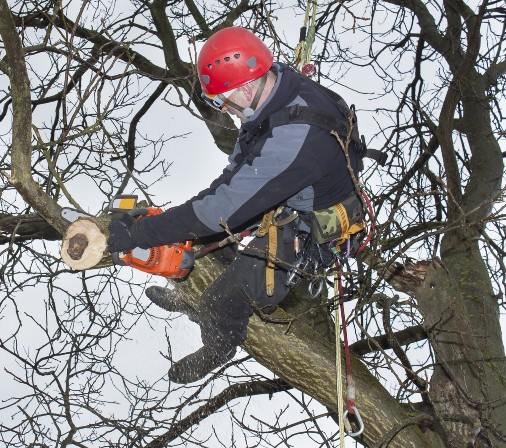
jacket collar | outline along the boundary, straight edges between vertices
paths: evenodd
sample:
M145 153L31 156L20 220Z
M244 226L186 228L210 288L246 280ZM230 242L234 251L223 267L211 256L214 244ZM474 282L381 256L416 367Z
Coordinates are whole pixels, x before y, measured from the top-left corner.
M271 92L266 100L247 121L242 124L241 131L249 132L254 129L272 113L285 107L297 96L299 89L298 74L287 65L280 62L273 64L273 69L277 76L276 82Z

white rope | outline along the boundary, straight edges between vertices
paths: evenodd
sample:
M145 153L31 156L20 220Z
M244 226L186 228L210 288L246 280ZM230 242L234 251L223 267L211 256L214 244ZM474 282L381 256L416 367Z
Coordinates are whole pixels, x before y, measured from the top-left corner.
M341 332L341 325L339 305L339 300L335 305L335 334L336 356L336 390L338 417L340 443L339 448L345 448L345 427L343 381L342 364L342 355L340 334ZM299 71L302 71L303 67L311 63L312 47L315 39L316 29L316 20L318 4L318 0L307 0L307 3L304 24L306 31L305 39L298 44L295 51L295 65ZM336 272L334 284L334 295L339 298L339 273Z
M341 331L341 325L339 307L338 301L335 305L335 334L336 356L336 387L337 401L338 417L340 440L340 448L345 448L344 439L345 434L344 413L343 385L341 343L340 335ZM336 273L334 283L334 296L339 298L339 283L338 277L339 273Z
M306 29L306 36L304 41L300 41L295 51L295 65L300 72L305 65L311 63L312 48L315 38L316 28L315 30L318 3L317 0L308 0L307 3L304 22L304 26Z

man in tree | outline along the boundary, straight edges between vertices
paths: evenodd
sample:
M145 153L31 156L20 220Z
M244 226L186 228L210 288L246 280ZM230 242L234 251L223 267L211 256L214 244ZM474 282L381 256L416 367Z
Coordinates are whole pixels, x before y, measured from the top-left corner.
M336 241L353 224L362 222L363 212L350 171L358 172L363 152L357 128L349 129L348 123L350 110L340 97L281 63L274 63L272 54L266 45L249 30L231 26L212 35L202 48L197 64L204 100L211 106L240 118L242 124L235 148L224 171L209 187L187 202L160 215L135 221L127 215L111 223L109 245L111 252L123 251L137 247L145 248L188 240L223 236L224 224L235 231L259 222L263 214L283 206L299 213L299 218L270 229L271 220L264 220L266 226L228 266L223 274L203 295L199 312L191 309L163 288L151 287L145 292L152 300L170 310L184 313L200 324L203 347L172 365L168 375L172 381L183 383L196 381L234 356L237 346L245 339L248 320L255 309L268 309L279 303L290 291L286 281L287 271L295 260L294 238L316 231L310 225L315 211L337 208L335 204L345 204L346 215L345 220L322 213L328 221L320 222L320 242ZM336 130L344 143L349 134L351 141L343 148L329 130ZM282 261L274 266L266 262L266 252Z

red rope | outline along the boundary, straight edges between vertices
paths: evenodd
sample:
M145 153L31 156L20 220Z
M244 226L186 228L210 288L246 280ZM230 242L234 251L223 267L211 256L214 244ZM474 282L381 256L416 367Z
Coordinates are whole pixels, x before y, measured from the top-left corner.
M362 252L371 240L376 229L376 223L374 210L371 199L367 194L364 189L361 189L361 194L362 198L366 204L367 210L370 220L369 232L366 238L362 243L357 252L357 255Z
M343 336L344 342L345 364L347 388L347 395L346 406L349 414L354 414L355 405L355 388L352 375L351 358L347 332L347 326L343 300L344 292L341 273L342 273L339 263L336 263L336 266L338 278L338 298L341 316Z

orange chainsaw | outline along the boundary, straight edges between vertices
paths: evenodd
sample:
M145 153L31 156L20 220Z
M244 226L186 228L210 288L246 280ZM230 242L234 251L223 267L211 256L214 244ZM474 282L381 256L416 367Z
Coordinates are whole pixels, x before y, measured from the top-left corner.
M129 266L150 274L163 276L167 278L176 279L182 279L190 273L195 261L195 255L192 249L192 244L190 240L183 243L178 243L170 244L144 249L138 247L128 251L112 253L113 262L118 265L124 265ZM158 215L162 213L162 209L157 207L137 208L137 196L131 195L124 195L115 197L110 206L110 210L113 214L120 213L127 213L136 219L142 219L146 217Z
M172 279L183 279L188 275L193 267L195 260L195 254L193 250L191 240L184 243L178 243L170 244L144 249L139 247L123 252L116 252L112 253L112 259L114 264L118 265L129 266L150 274L163 276ZM113 216L114 220L114 214L127 213L136 219L142 219L147 216L152 216L162 214L162 209L155 207L137 208L137 196L133 195L122 195L114 198L110 205L109 209ZM84 217L89 217L93 218L93 216L84 212L71 208L62 208L61 216L69 222L73 222L79 218Z

